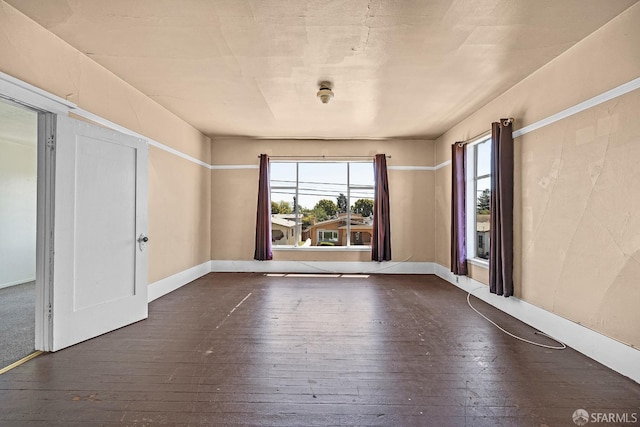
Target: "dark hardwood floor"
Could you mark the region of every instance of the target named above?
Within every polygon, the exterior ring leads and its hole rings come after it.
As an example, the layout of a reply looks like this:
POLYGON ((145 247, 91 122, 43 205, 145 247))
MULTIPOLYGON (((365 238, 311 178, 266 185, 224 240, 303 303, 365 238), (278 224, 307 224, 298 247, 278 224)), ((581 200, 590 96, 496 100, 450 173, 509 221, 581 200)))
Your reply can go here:
MULTIPOLYGON (((465 293, 434 276, 373 276, 366 278, 267 277, 261 274, 211 274, 151 303, 149 319, 53 354, 45 354, 0 376, 0 426, 192 425, 319 426, 347 425, 414 426, 573 426, 572 415, 579 407, 591 412, 640 413, 640 385, 571 350, 555 351, 529 345, 505 335, 468 308, 465 293)), ((474 306, 509 330, 529 339, 554 344, 527 326, 475 299, 474 306)), ((601 423, 597 425, 640 425, 636 423, 601 423)))

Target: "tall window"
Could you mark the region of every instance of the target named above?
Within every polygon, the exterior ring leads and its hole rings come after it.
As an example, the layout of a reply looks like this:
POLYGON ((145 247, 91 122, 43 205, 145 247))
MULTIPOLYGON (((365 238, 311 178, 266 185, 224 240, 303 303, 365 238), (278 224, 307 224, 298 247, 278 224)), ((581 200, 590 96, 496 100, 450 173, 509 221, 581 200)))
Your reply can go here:
POLYGON ((491 150, 491 141, 489 136, 468 145, 467 162, 467 211, 467 242, 473 242, 473 246, 469 252, 469 258, 489 259, 490 207, 491 150))
POLYGON ((372 232, 372 223, 374 192, 373 162, 336 162, 324 161, 320 162, 272 161, 270 165, 271 205, 272 227, 285 231, 282 227, 288 227, 293 238, 288 240, 282 239, 273 242, 275 246, 301 247, 362 246, 370 245, 372 232), (355 240, 356 230, 359 234, 355 240))

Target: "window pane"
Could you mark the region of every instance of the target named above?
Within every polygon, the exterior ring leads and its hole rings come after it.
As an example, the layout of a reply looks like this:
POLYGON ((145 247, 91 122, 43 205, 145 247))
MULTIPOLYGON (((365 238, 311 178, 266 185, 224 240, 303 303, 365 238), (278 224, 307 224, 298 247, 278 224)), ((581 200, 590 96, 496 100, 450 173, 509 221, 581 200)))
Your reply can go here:
POLYGON ((475 146, 476 150, 476 155, 477 167, 476 176, 480 176, 489 175, 491 172, 490 167, 491 163, 491 141, 490 139, 475 146))
POLYGON ((476 185, 476 214, 489 214, 490 206, 490 177, 486 177, 477 180, 476 185))
POLYGON ((284 163, 270 162, 271 211, 272 241, 273 246, 288 246, 297 245, 296 236, 299 242, 301 235, 301 229, 299 224, 296 228, 296 217, 294 211, 294 200, 296 192, 296 163, 284 163))
POLYGON ((296 180, 296 163, 270 163, 270 181, 272 208, 272 214, 285 214, 292 213, 295 208, 294 203, 296 180))
POLYGON ((296 163, 283 163, 271 162, 269 166, 270 168, 270 182, 272 189, 273 187, 290 186, 295 187, 296 181, 296 163))
POLYGON ((338 230, 345 225, 345 218, 339 218, 339 201, 341 193, 346 201, 347 187, 347 163, 323 162, 305 162, 299 164, 299 194, 303 217, 302 240, 312 246, 346 246, 346 239, 340 239, 338 230))
MULTIPOLYGON (((337 199, 340 193, 346 194, 346 164, 342 163, 320 162, 315 163, 299 163, 299 185, 300 205, 307 209, 313 209, 322 200, 330 200, 333 204, 337 206, 337 199)), ((326 219, 333 216, 337 213, 332 208, 331 204, 326 203, 322 203, 328 212, 326 219)))
POLYGON ((476 201, 475 205, 476 213, 476 255, 478 258, 487 259, 489 258, 489 247, 490 217, 490 177, 489 177, 476 180, 476 201))
MULTIPOLYGON (((373 162, 363 162, 361 163, 349 163, 350 193, 351 211, 363 217, 369 217, 373 214, 374 184, 373 162)), ((352 245, 354 239, 352 237, 352 245)))
POLYGON ((361 162, 356 163, 349 163, 350 181, 350 185, 354 186, 372 186, 374 182, 373 163, 371 162, 361 162))

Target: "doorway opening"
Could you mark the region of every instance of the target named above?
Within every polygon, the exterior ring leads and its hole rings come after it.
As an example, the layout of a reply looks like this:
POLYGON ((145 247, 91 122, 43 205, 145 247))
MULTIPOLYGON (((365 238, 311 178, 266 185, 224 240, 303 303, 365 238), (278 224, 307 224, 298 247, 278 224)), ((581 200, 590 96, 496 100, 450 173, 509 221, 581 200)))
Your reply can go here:
POLYGON ((37 239, 38 157, 38 112, 0 98, 0 324, 0 369, 9 365, 32 353, 35 348, 35 334, 37 239))

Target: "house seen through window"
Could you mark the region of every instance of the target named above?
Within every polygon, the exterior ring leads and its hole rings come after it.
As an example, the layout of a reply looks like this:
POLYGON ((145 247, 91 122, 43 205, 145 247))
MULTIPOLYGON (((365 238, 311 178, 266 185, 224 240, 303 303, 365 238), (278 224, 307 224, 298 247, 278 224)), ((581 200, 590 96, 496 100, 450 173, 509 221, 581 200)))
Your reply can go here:
POLYGON ((324 161, 306 162, 285 161, 281 162, 271 161, 270 167, 272 242, 275 247, 334 247, 369 246, 371 242, 374 192, 373 162, 338 162, 324 161))

